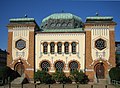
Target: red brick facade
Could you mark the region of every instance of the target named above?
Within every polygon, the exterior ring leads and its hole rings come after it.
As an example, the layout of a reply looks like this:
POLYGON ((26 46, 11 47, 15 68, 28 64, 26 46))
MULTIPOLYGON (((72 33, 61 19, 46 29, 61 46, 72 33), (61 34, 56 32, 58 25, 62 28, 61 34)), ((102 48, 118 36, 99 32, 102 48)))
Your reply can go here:
MULTIPOLYGON (((100 63, 101 63, 100 60, 93 61, 91 54, 91 47, 92 49, 91 44, 92 44, 91 41, 91 30, 86 30, 86 49, 85 53, 86 51, 85 57, 86 55, 85 61, 85 65, 86 73, 88 76, 91 82, 92 81, 95 79, 96 71, 95 69, 97 64, 100 63)), ((107 62, 107 60, 102 60, 103 65, 105 69, 105 74, 104 72, 105 79, 109 78, 108 77, 109 72, 108 74, 109 69, 115 66, 115 41, 114 30, 109 30, 109 36, 110 50, 110 56, 107 62)), ((90 28, 90 26, 93 26, 89 24, 89 26, 87 23, 86 28, 90 28)))
POLYGON ((23 24, 24 25, 20 24, 11 24, 11 22, 8 26, 8 31, 11 31, 9 32, 8 33, 8 52, 9 54, 7 56, 7 66, 8 66, 15 70, 16 69, 16 65, 19 63, 22 63, 25 69, 24 70, 25 76, 29 79, 33 79, 34 75, 35 64, 34 60, 35 58, 34 54, 35 56, 35 50, 34 52, 35 48, 35 44, 34 46, 35 40, 35 34, 34 30, 36 29, 36 24, 27 24, 29 25, 25 24, 27 25, 23 24), (12 52, 12 48, 13 34, 13 30, 14 32, 13 27, 18 26, 19 25, 24 27, 28 26, 32 28, 33 28, 32 31, 30 29, 29 34, 29 49, 28 56, 27 60, 22 59, 20 58, 16 60, 15 58, 13 61, 12 52))
MULTIPOLYGON (((88 69, 89 70, 89 69, 93 70, 93 66, 89 66, 92 64, 93 60, 91 54, 91 31, 86 31, 86 45, 85 50, 86 48, 85 53, 85 57, 86 55, 85 62, 85 66, 86 70, 88 69)), ((87 72, 86 73, 91 81, 93 81, 94 75, 94 71, 89 71, 85 71, 87 72)))

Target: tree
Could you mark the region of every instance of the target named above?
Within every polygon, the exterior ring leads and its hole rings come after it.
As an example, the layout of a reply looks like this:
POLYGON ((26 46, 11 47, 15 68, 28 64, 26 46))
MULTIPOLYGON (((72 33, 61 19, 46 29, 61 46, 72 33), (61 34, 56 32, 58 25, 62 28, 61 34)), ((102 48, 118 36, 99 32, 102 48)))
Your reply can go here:
POLYGON ((110 69, 109 74, 109 75, 112 81, 113 80, 120 81, 120 68, 118 67, 114 67, 110 69))
POLYGON ((4 84, 5 82, 6 84, 5 79, 7 82, 8 84, 8 81, 10 82, 14 80, 16 78, 20 76, 17 72, 11 69, 10 67, 6 66, 0 69, 0 80, 2 80, 4 84), (10 80, 8 80, 8 79, 9 79, 10 80))

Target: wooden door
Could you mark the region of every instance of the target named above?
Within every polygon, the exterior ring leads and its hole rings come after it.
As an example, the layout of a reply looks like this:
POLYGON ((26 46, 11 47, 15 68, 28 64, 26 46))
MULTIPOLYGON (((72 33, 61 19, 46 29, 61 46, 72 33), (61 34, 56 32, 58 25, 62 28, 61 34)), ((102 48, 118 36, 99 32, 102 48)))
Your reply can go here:
POLYGON ((22 63, 18 63, 16 66, 16 70, 22 77, 22 75, 24 72, 24 65, 22 63))
POLYGON ((99 63, 101 64, 97 64, 96 69, 96 77, 99 79, 104 79, 104 68, 103 63, 99 63))

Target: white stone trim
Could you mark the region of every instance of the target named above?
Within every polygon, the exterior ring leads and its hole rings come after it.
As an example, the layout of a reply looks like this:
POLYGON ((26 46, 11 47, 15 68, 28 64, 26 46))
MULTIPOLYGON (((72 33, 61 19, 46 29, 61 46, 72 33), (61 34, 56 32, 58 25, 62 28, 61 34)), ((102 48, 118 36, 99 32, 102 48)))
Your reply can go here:
POLYGON ((34 29, 12 29, 8 30, 8 32, 12 32, 20 30, 23 30, 34 31, 34 29))
POLYGON ((37 36, 64 36, 62 35, 71 36, 78 36, 85 35, 85 33, 40 33, 42 34, 37 34, 37 36))
POLYGON ((34 71, 34 68, 26 68, 26 70, 30 71, 34 71))
POLYGON ((85 69, 85 71, 94 71, 94 69, 85 69))

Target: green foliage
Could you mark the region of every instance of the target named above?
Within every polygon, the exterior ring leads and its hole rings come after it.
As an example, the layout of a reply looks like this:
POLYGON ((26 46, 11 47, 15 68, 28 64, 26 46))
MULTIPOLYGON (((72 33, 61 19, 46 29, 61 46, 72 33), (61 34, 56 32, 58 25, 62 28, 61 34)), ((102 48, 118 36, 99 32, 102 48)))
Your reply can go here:
POLYGON ((3 82, 3 84, 5 84, 12 81, 19 76, 20 76, 17 72, 13 70, 9 67, 6 66, 0 69, 0 80, 4 81, 3 82))
POLYGON ((116 67, 119 67, 120 65, 120 55, 118 53, 116 56, 116 67))
POLYGON ((118 67, 114 67, 110 69, 109 74, 109 75, 112 81, 113 80, 120 81, 120 68, 118 67))
POLYGON ((49 84, 54 83, 54 80, 53 80, 51 75, 44 71, 37 70, 39 71, 35 72, 35 73, 34 77, 35 81, 41 81, 39 82, 49 84))
POLYGON ((67 83, 65 82, 69 79, 65 76, 64 72, 56 72, 52 74, 52 78, 57 82, 63 83, 67 83))
POLYGON ((77 71, 72 72, 70 76, 68 77, 67 78, 64 72, 56 72, 51 75, 44 71, 37 70, 39 71, 35 72, 35 74, 34 78, 36 81, 40 81, 42 83, 46 83, 46 84, 50 83, 48 84, 56 82, 63 83, 72 83, 72 81, 78 82, 84 84, 88 83, 89 80, 87 76, 81 71, 80 72, 76 70, 77 71))
POLYGON ((87 84, 89 80, 87 76, 82 72, 84 71, 80 71, 80 72, 77 70, 76 70, 72 72, 71 73, 70 77, 72 81, 78 82, 82 84, 87 84))
POLYGON ((2 78, 2 79, 10 77, 10 81, 14 80, 16 77, 20 76, 17 72, 11 69, 10 67, 6 66, 0 69, 0 78, 2 78))

